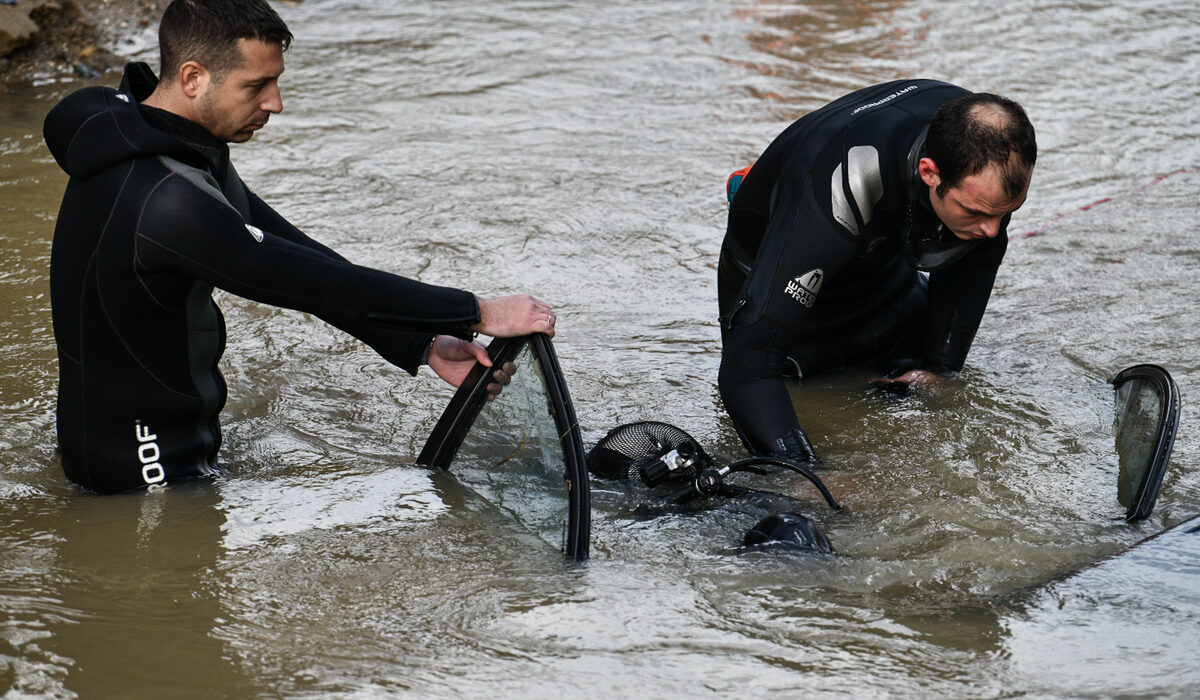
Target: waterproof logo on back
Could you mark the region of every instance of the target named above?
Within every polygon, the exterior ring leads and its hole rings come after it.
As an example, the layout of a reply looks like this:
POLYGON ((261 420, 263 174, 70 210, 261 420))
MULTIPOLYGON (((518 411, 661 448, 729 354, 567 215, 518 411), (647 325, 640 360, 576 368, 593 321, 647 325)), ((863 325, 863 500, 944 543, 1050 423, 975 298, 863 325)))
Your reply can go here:
POLYGON ((824 274, 822 269, 818 268, 801 275, 788 282, 785 288, 785 293, 807 308, 811 308, 814 304, 822 283, 824 274))

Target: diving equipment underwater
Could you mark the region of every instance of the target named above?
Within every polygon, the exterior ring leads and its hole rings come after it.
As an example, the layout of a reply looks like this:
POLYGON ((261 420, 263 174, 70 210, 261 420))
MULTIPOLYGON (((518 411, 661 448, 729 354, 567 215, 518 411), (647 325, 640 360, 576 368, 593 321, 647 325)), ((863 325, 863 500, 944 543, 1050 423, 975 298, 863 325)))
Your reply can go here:
POLYGON ((772 546, 809 550, 814 550, 825 553, 831 553, 835 550, 828 539, 812 520, 800 514, 786 512, 766 517, 744 534, 743 546, 749 548, 761 548, 772 546))
MULTIPOLYGON (((779 467, 798 473, 814 485, 831 508, 836 512, 842 508, 828 488, 809 468, 798 462, 781 456, 753 456, 719 466, 693 437, 678 427, 658 421, 644 421, 620 425, 608 432, 586 455, 587 468, 596 478, 639 482, 651 489, 664 486, 675 488, 663 497, 641 504, 635 511, 645 514, 676 509, 698 499, 712 497, 739 498, 750 494, 784 497, 780 494, 726 483, 726 478, 734 474, 746 473, 764 476, 772 473, 762 467, 779 467)), ((767 546, 803 549, 828 553, 834 551, 828 539, 810 518, 791 512, 771 516, 756 524, 743 538, 743 546, 759 548, 767 546)))

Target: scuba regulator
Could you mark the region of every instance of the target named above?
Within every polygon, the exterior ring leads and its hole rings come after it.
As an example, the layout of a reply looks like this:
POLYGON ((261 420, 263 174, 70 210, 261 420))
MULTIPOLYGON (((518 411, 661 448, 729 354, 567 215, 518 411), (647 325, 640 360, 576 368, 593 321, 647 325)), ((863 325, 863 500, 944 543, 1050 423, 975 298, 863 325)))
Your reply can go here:
MULTIPOLYGON (((702 497, 720 496, 733 498, 753 493, 779 495, 725 483, 726 477, 742 471, 764 476, 770 474, 763 466, 776 466, 801 474, 816 487, 830 507, 836 511, 842 508, 824 483, 807 466, 781 456, 754 456, 718 466, 693 437, 675 426, 657 421, 645 421, 621 425, 613 429, 588 452, 586 460, 589 471, 595 476, 603 479, 637 481, 652 489, 665 485, 677 487, 661 501, 668 506, 679 506, 702 497)), ((810 520, 799 514, 785 513, 764 520, 751 531, 761 534, 762 525, 772 518, 788 525, 802 524, 807 534, 802 539, 792 535, 776 537, 771 542, 808 542, 810 548, 825 552, 834 551, 828 541, 810 520)), ((768 542, 759 535, 745 540, 746 547, 768 542)))

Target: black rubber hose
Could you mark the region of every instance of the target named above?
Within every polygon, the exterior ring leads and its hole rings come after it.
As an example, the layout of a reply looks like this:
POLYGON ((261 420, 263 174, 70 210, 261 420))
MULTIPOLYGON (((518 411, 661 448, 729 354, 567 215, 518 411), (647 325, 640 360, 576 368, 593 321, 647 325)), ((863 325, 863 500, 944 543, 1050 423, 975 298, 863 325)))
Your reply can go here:
POLYGON ((746 470, 752 470, 754 464, 769 464, 783 467, 799 473, 811 482, 821 493, 829 505, 835 510, 841 510, 841 507, 825 484, 810 470, 793 461, 777 457, 763 456, 755 456, 731 463, 727 468, 729 473, 746 470))

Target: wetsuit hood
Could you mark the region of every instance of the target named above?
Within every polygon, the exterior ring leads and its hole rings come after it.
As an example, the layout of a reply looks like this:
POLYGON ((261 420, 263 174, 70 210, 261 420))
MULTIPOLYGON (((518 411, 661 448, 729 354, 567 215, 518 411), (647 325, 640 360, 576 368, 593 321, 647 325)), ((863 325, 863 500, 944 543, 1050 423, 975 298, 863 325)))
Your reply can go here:
POLYGON ((127 63, 120 87, 116 89, 100 86, 84 88, 66 97, 47 114, 43 129, 44 137, 51 154, 66 173, 73 177, 87 177, 115 164, 144 156, 164 155, 200 167, 206 165, 204 156, 182 140, 152 127, 141 113, 138 104, 152 93, 158 81, 146 63, 127 63))
POLYGON ((906 166, 909 177, 909 203, 902 234, 905 252, 911 265, 919 270, 930 272, 947 267, 958 260, 979 244, 979 240, 963 240, 957 237, 937 219, 929 199, 929 188, 921 178, 918 170, 919 162, 926 155, 925 148, 928 126, 919 133, 908 153, 906 166))

